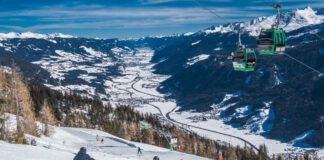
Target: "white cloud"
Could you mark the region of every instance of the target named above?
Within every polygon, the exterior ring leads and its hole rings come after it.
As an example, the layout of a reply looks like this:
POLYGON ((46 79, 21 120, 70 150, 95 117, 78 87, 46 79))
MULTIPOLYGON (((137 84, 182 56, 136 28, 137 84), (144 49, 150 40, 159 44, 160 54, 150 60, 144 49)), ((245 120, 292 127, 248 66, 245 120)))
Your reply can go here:
MULTIPOLYGON (((35 10, 27 10, 19 12, 1 12, 0 17, 6 18, 10 17, 31 18, 37 17, 38 20, 45 23, 40 23, 30 26, 25 27, 13 25, 0 25, 0 27, 12 28, 21 31, 36 31, 42 29, 51 29, 80 28, 102 28, 106 27, 125 28, 144 28, 178 26, 191 24, 216 23, 224 23, 224 20, 218 18, 209 12, 201 8, 197 7, 182 8, 166 7, 126 7, 122 8, 118 7, 112 7, 100 6, 92 6, 84 7, 86 6, 68 7, 60 6, 35 10)), ((236 8, 229 8, 213 7, 209 9, 217 11, 219 15, 228 19, 244 15, 243 19, 248 16, 253 17, 261 13, 255 12, 251 12, 241 11, 236 8)))

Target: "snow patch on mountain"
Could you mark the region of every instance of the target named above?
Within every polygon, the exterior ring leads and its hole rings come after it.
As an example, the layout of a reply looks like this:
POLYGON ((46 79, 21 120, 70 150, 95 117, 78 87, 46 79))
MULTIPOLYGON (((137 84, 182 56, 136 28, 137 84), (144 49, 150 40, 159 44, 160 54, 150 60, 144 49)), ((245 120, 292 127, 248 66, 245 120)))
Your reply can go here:
POLYGON ((88 82, 88 83, 92 83, 90 82, 98 77, 94 76, 91 76, 86 74, 82 74, 77 77, 88 82))
POLYGON ((12 48, 11 47, 7 47, 6 46, 5 51, 12 52, 13 52, 12 48))
POLYGON ((272 104, 271 100, 270 102, 264 102, 265 106, 264 108, 258 110, 256 114, 255 114, 250 118, 248 120, 245 126, 244 127, 257 134, 263 133, 267 132, 271 130, 273 125, 272 122, 274 120, 275 116, 274 112, 270 105, 272 104))
POLYGON ((92 56, 97 57, 101 57, 105 55, 103 53, 99 51, 95 51, 93 48, 84 46, 81 46, 79 47, 83 49, 92 56))
POLYGON ((247 116, 251 113, 252 107, 250 106, 242 106, 244 107, 237 108, 235 109, 235 113, 230 116, 230 117, 237 118, 242 118, 247 116))
POLYGON ((291 141, 294 145, 295 144, 300 142, 309 136, 314 132, 313 128, 312 130, 308 130, 304 132, 299 135, 293 140, 291 141))
POLYGON ((311 30, 307 32, 299 33, 295 35, 290 35, 288 38, 287 36, 287 40, 301 37, 307 34, 316 34, 320 31, 317 29, 313 29, 315 30, 311 30))
POLYGON ((282 82, 279 77, 279 72, 280 74, 279 69, 277 65, 274 65, 273 70, 274 84, 274 86, 280 85, 282 82))
POLYGON ((198 62, 201 61, 208 59, 210 55, 205 54, 201 54, 201 55, 196 56, 188 59, 188 62, 186 64, 189 66, 193 65, 198 62))
POLYGON ((120 56, 124 53, 126 52, 123 48, 115 47, 111 49, 111 52, 116 55, 119 56, 120 56))
POLYGON ((63 51, 64 50, 55 50, 55 53, 62 57, 61 59, 74 61, 75 62, 83 62, 84 60, 82 56, 75 54, 63 51))
POLYGON ((200 43, 202 41, 200 40, 197 41, 190 44, 192 45, 196 45, 200 43))
POLYGON ((224 111, 225 110, 229 107, 233 106, 234 104, 229 105, 225 106, 223 106, 225 102, 226 102, 234 97, 238 97, 241 96, 241 91, 238 91, 234 93, 226 93, 224 96, 223 100, 219 103, 212 104, 211 107, 212 108, 216 110, 224 111))
POLYGON ((223 49, 220 47, 216 47, 218 48, 214 48, 214 51, 221 51, 223 49))
POLYGON ((51 43, 57 44, 57 41, 52 39, 48 39, 48 41, 53 42, 51 43))

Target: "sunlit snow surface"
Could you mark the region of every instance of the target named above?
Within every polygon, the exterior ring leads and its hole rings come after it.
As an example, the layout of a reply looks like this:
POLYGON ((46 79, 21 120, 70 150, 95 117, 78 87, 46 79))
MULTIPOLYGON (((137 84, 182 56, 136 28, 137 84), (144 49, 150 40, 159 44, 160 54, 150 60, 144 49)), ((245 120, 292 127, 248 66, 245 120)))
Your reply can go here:
MULTIPOLYGON (((56 127, 50 126, 51 134, 48 138, 47 136, 35 137, 30 135, 26 135, 27 142, 36 139, 36 146, 15 144, 10 144, 0 140, 0 151, 1 159, 12 160, 72 160, 78 152, 81 147, 85 147, 87 149, 87 153, 93 158, 97 160, 152 160, 154 156, 158 156, 160 159, 181 160, 179 159, 192 160, 204 160, 205 158, 195 156, 174 151, 172 152, 167 149, 158 147, 151 145, 125 140, 102 131, 82 128, 74 128, 56 127), (137 147, 141 148, 143 153, 141 156, 137 156, 137 147), (97 135, 103 139, 103 144, 95 139, 97 135)), ((7 124, 15 125, 15 116, 13 115, 7 114, 7 124)), ((38 122, 39 126, 43 125, 38 122)))

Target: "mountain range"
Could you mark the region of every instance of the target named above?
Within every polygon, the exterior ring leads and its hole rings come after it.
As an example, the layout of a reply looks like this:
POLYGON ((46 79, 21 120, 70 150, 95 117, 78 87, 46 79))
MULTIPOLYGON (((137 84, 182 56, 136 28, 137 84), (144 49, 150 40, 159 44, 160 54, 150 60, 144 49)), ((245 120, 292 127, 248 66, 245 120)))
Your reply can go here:
MULTIPOLYGON (((284 55, 268 56, 258 55, 256 72, 238 72, 233 70, 231 60, 231 54, 236 48, 239 29, 243 27, 246 32, 242 35, 242 41, 247 47, 256 48, 256 39, 262 29, 270 28, 274 24, 275 16, 260 17, 247 22, 240 22, 211 27, 200 31, 161 37, 147 37, 129 40, 84 38, 60 34, 14 33, 0 34, 0 64, 7 66, 18 65, 31 83, 41 83, 53 89, 76 92, 86 96, 98 97, 105 101, 110 101, 112 94, 107 87, 107 81, 113 81, 116 77, 125 75, 124 68, 128 65, 136 65, 136 61, 126 64, 125 54, 128 58, 136 55, 139 48, 149 48, 155 51, 151 61, 155 74, 170 76, 166 80, 158 84, 158 91, 167 95, 171 99, 175 99, 180 109, 177 111, 186 111, 202 113, 220 112, 220 119, 232 126, 249 129, 253 133, 287 142, 294 141, 295 145, 320 147, 324 145, 324 81, 324 77, 284 55), (295 139, 307 133, 302 139, 295 139)), ((282 14, 282 20, 279 25, 287 31, 287 47, 285 53, 324 73, 324 41, 316 35, 324 35, 324 9, 316 10, 307 7, 282 14)))

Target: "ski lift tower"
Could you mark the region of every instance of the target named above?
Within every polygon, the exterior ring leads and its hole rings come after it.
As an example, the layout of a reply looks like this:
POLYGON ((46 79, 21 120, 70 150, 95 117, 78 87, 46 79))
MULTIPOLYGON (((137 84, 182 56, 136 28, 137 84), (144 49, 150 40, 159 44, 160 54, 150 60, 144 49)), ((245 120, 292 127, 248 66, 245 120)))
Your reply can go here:
POLYGON ((140 121, 139 124, 140 129, 145 129, 152 130, 158 133, 158 134, 164 136, 167 141, 168 142, 170 151, 173 151, 175 146, 176 146, 177 142, 177 139, 176 138, 172 138, 172 136, 168 134, 163 132, 163 131, 156 129, 153 128, 148 122, 144 121, 140 121))
POLYGON ((276 29, 279 29, 280 21, 280 17, 281 19, 280 14, 280 10, 282 9, 282 5, 278 4, 274 4, 276 5, 273 5, 273 8, 277 10, 277 16, 276 29))

